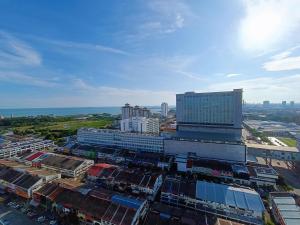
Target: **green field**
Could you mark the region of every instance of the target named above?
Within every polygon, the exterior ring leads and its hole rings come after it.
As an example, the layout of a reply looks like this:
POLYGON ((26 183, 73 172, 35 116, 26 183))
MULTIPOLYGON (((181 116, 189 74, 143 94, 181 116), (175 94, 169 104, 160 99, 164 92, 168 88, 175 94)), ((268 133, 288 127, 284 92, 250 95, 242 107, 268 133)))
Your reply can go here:
POLYGON ((55 141, 56 144, 60 145, 64 145, 64 137, 70 136, 76 134, 78 128, 84 127, 101 128, 107 128, 112 125, 113 119, 111 118, 93 118, 89 119, 81 120, 73 119, 66 121, 44 122, 39 123, 36 125, 29 125, 12 128, 15 134, 22 135, 28 135, 32 134, 36 135, 55 141))
POLYGON ((297 141, 295 139, 283 137, 279 137, 278 139, 290 147, 296 147, 297 145, 297 141))
POLYGON ((63 130, 76 131, 78 128, 83 127, 103 128, 104 128, 111 125, 111 120, 107 119, 100 119, 96 120, 76 120, 60 122, 51 122, 39 125, 31 126, 25 126, 14 128, 19 131, 24 131, 32 129, 33 130, 49 130, 53 131, 58 130, 63 130))

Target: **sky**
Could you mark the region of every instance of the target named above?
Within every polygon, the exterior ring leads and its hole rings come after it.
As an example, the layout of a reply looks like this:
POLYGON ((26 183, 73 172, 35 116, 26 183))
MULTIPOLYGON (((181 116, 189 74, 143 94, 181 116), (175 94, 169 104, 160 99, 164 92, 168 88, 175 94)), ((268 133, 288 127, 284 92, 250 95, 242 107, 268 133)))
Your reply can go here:
POLYGON ((268 99, 272 102, 291 101, 300 102, 300 0, 212 0, 208 1, 190 0, 102 0, 42 0, 0 0, 0 108, 118 106, 128 103, 149 106, 167 102, 171 105, 175 105, 176 93, 183 93, 189 91, 201 92, 220 91, 227 91, 237 88, 243 88, 245 101, 249 103, 258 103, 268 99))

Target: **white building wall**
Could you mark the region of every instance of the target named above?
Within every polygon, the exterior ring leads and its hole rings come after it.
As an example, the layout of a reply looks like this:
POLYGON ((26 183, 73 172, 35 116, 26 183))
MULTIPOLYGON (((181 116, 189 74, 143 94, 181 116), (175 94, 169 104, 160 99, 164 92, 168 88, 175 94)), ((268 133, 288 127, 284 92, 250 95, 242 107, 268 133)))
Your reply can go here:
POLYGON ((164 102, 161 104, 161 114, 163 117, 167 117, 169 109, 168 108, 168 103, 164 102))
POLYGON ((84 144, 95 144, 103 146, 114 146, 120 148, 135 150, 154 152, 163 152, 164 138, 159 136, 153 135, 142 134, 134 133, 125 133, 115 130, 100 129, 88 128, 82 128, 78 130, 77 137, 78 142, 84 144))
POLYGON ((182 154, 195 153, 198 157, 218 160, 235 162, 239 162, 246 163, 246 146, 242 144, 231 144, 223 143, 205 142, 195 141, 173 140, 165 140, 164 145, 165 153, 172 154, 182 154))
POLYGON ((121 130, 123 132, 129 132, 148 133, 153 133, 158 134, 159 132, 159 119, 155 118, 137 117, 132 117, 132 118, 120 120, 121 130))

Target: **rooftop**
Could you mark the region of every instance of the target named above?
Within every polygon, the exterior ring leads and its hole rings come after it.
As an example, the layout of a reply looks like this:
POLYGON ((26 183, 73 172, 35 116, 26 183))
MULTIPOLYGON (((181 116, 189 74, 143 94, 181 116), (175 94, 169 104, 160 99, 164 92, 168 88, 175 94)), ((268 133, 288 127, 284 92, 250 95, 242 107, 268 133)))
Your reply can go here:
POLYGON ((279 192, 277 196, 277 193, 271 193, 271 195, 272 199, 276 206, 282 218, 285 222, 286 225, 296 225, 300 224, 300 206, 296 203, 295 199, 291 194, 287 193, 281 195, 279 192))
POLYGON ((211 214, 206 213, 196 212, 191 210, 174 207, 157 202, 155 202, 152 206, 149 212, 146 217, 145 221, 142 225, 166 225, 170 224, 175 225, 243 225, 240 223, 231 221, 219 218, 211 214))
POLYGON ((65 189, 55 198, 55 202, 64 206, 68 208, 74 208, 93 216, 98 219, 103 219, 107 221, 113 221, 114 224, 121 224, 127 225, 131 224, 136 212, 137 208, 139 208, 143 202, 125 197, 117 195, 113 195, 111 199, 105 199, 96 197, 94 194, 90 194, 91 192, 85 195, 75 191, 65 189))
POLYGON ((164 138, 159 136, 159 135, 143 133, 137 133, 123 132, 119 131, 121 130, 105 129, 88 128, 82 127, 84 128, 81 128, 77 131, 83 131, 97 133, 112 133, 119 134, 127 136, 140 137, 154 137, 162 139, 164 139, 164 138))
POLYGON ((228 205, 234 207, 243 209, 253 211, 263 212, 265 209, 262 201, 258 193, 251 189, 239 188, 221 184, 211 183, 204 181, 197 181, 196 188, 196 198, 199 199, 211 202, 215 202, 221 204, 228 205))
POLYGON ((279 151, 292 152, 299 153, 300 151, 297 147, 292 147, 280 146, 266 145, 260 144, 248 143, 246 144, 248 148, 253 148, 261 150, 279 151))
POLYGON ((68 170, 75 170, 79 165, 83 163, 84 160, 82 159, 77 158, 73 157, 68 157, 60 155, 52 154, 48 154, 48 156, 42 160, 41 159, 41 163, 46 165, 48 166, 65 169, 68 170))
POLYGON ((4 166, 0 166, 0 179, 8 183, 13 184, 19 187, 26 189, 28 189, 34 185, 43 178, 40 178, 40 177, 29 174, 29 173, 17 171, 11 168, 6 167, 4 166))

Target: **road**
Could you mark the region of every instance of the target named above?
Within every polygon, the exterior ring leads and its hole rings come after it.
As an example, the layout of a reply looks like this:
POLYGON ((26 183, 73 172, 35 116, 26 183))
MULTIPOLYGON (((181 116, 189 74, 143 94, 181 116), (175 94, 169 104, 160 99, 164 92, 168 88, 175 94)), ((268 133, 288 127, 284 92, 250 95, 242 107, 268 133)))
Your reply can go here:
POLYGON ((2 204, 0 204, 0 220, 5 220, 9 221, 9 224, 12 225, 36 225, 39 224, 34 221, 29 219, 27 216, 16 210, 9 208, 2 204))

